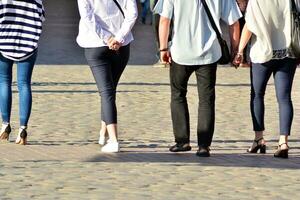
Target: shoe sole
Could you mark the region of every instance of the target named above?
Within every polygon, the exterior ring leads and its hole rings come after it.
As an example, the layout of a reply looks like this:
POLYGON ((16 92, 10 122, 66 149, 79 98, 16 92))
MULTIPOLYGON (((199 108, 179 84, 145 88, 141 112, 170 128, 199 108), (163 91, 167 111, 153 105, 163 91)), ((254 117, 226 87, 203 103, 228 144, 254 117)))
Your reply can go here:
POLYGON ((119 153, 121 151, 119 150, 117 151, 102 151, 100 152, 107 153, 119 153))
POLYGON ((173 151, 169 149, 169 151, 174 153, 179 152, 187 152, 192 150, 192 148, 184 150, 173 151))
POLYGON ((210 157, 210 155, 204 154, 206 155, 202 155, 196 154, 196 156, 201 157, 210 157))
POLYGON ((21 137, 20 141, 17 142, 17 141, 14 143, 21 145, 27 145, 27 139, 22 139, 21 137))
POLYGON ((1 133, 0 140, 3 141, 8 141, 9 139, 9 133, 5 132, 2 134, 1 133))

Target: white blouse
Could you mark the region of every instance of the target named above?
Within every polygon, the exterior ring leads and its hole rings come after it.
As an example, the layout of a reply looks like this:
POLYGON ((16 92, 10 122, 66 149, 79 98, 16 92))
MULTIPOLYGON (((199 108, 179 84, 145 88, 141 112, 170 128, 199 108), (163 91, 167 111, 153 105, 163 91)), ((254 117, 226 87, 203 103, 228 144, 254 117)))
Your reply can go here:
MULTIPOLYGON (((246 12, 246 21, 248 29, 254 34, 251 40, 250 57, 252 62, 257 63, 263 63, 268 61, 272 59, 281 59, 285 57, 293 57, 293 54, 290 48, 291 40, 291 0, 274 0, 270 1, 266 0, 250 0, 246 12)), ((300 4, 300 0, 295 0, 295 1, 299 9, 300 4)))
POLYGON ((113 0, 78 0, 79 11, 81 18, 79 24, 79 32, 77 38, 77 42, 81 47, 86 48, 91 48, 98 47, 107 46, 108 39, 112 36, 124 46, 128 44, 133 40, 133 36, 131 30, 133 27, 138 16, 136 0, 117 0, 119 3, 124 13, 125 19, 121 12, 113 0))

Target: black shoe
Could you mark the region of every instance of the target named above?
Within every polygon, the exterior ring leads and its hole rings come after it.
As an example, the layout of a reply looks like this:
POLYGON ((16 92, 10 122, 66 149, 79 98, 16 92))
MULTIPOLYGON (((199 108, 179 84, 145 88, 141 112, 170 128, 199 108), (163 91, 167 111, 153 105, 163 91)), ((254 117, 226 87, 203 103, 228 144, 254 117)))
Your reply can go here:
POLYGON ((274 157, 281 158, 288 158, 288 154, 289 146, 285 143, 282 144, 278 146, 278 150, 274 153, 274 157), (281 146, 284 144, 286 144, 288 148, 286 149, 281 149, 281 146))
POLYGON ((248 154, 249 153, 257 153, 259 149, 261 154, 265 154, 266 152, 266 145, 264 144, 259 144, 260 141, 264 139, 265 138, 261 138, 257 140, 254 140, 254 141, 256 144, 256 146, 252 148, 251 146, 249 149, 247 149, 248 154))
POLYGON ((146 18, 142 17, 142 21, 141 19, 142 24, 146 24, 146 18))
POLYGON ((210 148, 208 147, 199 147, 199 148, 196 153, 197 156, 202 157, 210 157, 210 148))
POLYGON ((170 147, 169 150, 169 151, 174 152, 181 152, 190 151, 192 149, 190 145, 188 144, 190 143, 180 144, 176 143, 175 145, 170 147))
POLYGON ((23 145, 27 145, 27 136, 28 134, 26 128, 20 128, 19 131, 19 133, 16 139, 15 143, 18 144, 23 145))

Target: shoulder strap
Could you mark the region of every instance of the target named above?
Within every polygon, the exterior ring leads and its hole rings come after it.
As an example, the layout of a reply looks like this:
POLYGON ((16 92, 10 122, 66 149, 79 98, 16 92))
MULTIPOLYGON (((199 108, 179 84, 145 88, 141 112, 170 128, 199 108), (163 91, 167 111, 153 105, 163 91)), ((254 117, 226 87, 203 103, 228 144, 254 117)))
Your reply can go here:
POLYGON ((291 0, 292 6, 292 11, 297 11, 297 9, 296 5, 295 0, 291 0))
POLYGON ((206 0, 201 0, 203 5, 208 17, 210 22, 212 26, 212 27, 216 33, 217 35, 217 37, 219 40, 222 39, 219 29, 217 27, 213 18, 206 2, 206 0))
POLYGON ((117 0, 113 0, 116 5, 122 14, 125 19, 125 15, 124 12, 121 7, 117 0))

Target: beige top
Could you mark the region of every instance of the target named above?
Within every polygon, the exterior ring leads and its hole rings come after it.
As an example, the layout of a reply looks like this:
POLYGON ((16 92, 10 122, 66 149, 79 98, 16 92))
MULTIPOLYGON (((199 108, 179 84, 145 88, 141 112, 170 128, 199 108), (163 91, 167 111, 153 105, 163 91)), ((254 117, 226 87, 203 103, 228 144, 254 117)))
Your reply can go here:
MULTIPOLYGON (((291 42, 291 0, 250 0, 246 12, 246 21, 248 29, 254 34, 251 41, 250 57, 253 63, 263 63, 273 59, 287 57, 293 57, 289 49, 291 42)), ((300 7, 300 0, 295 0, 298 7, 300 7)))

